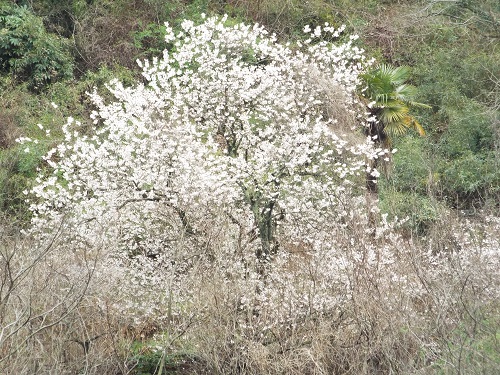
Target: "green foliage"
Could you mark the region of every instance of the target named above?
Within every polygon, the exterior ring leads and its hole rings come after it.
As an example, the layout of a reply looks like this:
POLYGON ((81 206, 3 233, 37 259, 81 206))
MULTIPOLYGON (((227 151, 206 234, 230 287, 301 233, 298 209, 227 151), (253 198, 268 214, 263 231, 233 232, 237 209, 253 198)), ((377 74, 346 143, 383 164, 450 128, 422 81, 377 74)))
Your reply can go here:
POLYGON ((429 190, 432 186, 434 178, 433 164, 431 160, 431 156, 426 148, 428 140, 424 138, 406 137, 397 142, 397 151, 393 157, 393 171, 391 172, 389 181, 385 181, 384 184, 396 187, 401 191, 406 191, 426 195, 429 190))
POLYGON ((395 145, 399 151, 394 155, 394 169, 389 185, 383 184, 400 191, 411 191, 422 195, 431 194, 431 196, 441 198, 452 207, 464 209, 481 206, 488 200, 498 198, 500 182, 500 172, 498 159, 497 140, 493 131, 491 113, 486 112, 486 108, 474 102, 462 97, 462 107, 447 106, 442 107, 440 111, 427 118, 426 122, 436 124, 432 130, 433 136, 422 139, 409 138, 398 140, 395 145))
POLYGON ((40 164, 43 155, 45 155, 48 150, 46 144, 39 143, 35 144, 32 143, 28 146, 23 148, 22 146, 17 148, 17 156, 16 171, 21 174, 29 178, 33 178, 36 177, 36 169, 40 164))
POLYGON ((36 1, 31 1, 29 5, 33 10, 33 12, 43 19, 48 31, 69 38, 72 36, 75 30, 75 24, 88 12, 91 4, 96 1, 90 0, 38 0, 36 1))
POLYGON ((441 153, 447 157, 454 158, 470 152, 475 153, 492 150, 494 147, 494 139, 491 121, 486 112, 486 108, 468 100, 464 100, 462 105, 458 108, 453 108, 445 107, 442 109, 447 115, 448 128, 439 141, 438 148, 441 153))
POLYGON ((154 345, 152 346, 139 342, 135 342, 132 347, 132 355, 130 359, 134 366, 133 375, 162 375, 177 374, 182 369, 184 369, 194 362, 191 355, 181 352, 168 352, 159 348, 154 345))
POLYGON ((414 70, 416 79, 426 102, 436 107, 447 106, 458 106, 463 104, 463 98, 467 98, 482 101, 486 104, 491 104, 494 99, 494 94, 498 87, 497 78, 500 73, 499 55, 484 51, 478 51, 472 55, 465 47, 444 43, 434 48, 430 48, 428 52, 423 51, 422 61, 415 66, 414 70))
POLYGON ((386 188, 380 192, 380 208, 382 212, 388 214, 391 219, 397 218, 402 219, 408 219, 403 225, 404 228, 420 235, 425 234, 430 227, 438 220, 441 208, 440 204, 428 197, 414 192, 399 191, 386 188))
MULTIPOLYGON (((488 14, 498 19, 498 1, 482 1, 433 2, 430 12, 419 18, 419 22, 406 22, 402 19, 408 15, 391 7, 392 24, 386 26, 387 33, 398 30, 392 34, 391 45, 405 47, 391 51, 393 59, 412 65, 413 77, 412 83, 419 87, 418 101, 432 105, 432 111, 423 110, 415 112, 426 126, 428 137, 422 142, 405 143, 404 139, 396 139, 393 146, 401 150, 394 157, 395 165, 390 184, 380 184, 382 189, 394 189, 399 192, 409 191, 437 199, 451 207, 464 209, 484 207, 485 203, 498 201, 498 151, 499 137, 495 129, 498 118, 500 63, 500 52, 491 36, 485 36, 492 33, 493 29, 470 32, 479 25, 479 16, 488 14), (418 167, 419 162, 423 163, 422 168, 418 167)), ((366 32, 380 33, 377 25, 367 25, 366 32)), ((384 19, 380 16, 374 20, 384 19)), ((422 8, 414 10, 422 12, 422 8)))
POLYGON ((439 176, 439 195, 454 207, 467 209, 471 206, 480 206, 490 198, 498 196, 498 187, 500 183, 500 173, 496 145, 498 141, 494 134, 492 113, 486 107, 462 96, 460 101, 443 106, 440 111, 441 121, 447 126, 431 146, 436 159, 435 167, 439 176))
MULTIPOLYGON (((475 306, 468 311, 468 316, 450 332, 446 340, 447 351, 443 353, 441 359, 435 362, 432 366, 435 374, 444 375, 448 375, 460 373, 465 374, 498 374, 500 367, 500 325, 498 311, 498 306, 493 306, 492 311, 488 311, 488 316, 475 306)), ((483 308, 484 310, 489 309, 489 306, 483 308)))
POLYGON ((46 153, 47 149, 46 145, 40 144, 34 144, 29 146, 29 152, 25 152, 26 146, 19 145, 11 149, 0 151, 0 211, 7 213, 21 222, 26 222, 29 217, 27 209, 26 197, 23 192, 30 187, 36 176, 36 170, 40 163, 42 156, 46 153))
POLYGON ((500 39, 500 21, 498 17, 500 13, 500 3, 496 0, 458 0, 451 2, 450 1, 438 0, 432 4, 437 11, 450 18, 451 21, 460 25, 468 27, 473 31, 485 37, 500 39))
POLYGON ((139 50, 143 52, 137 58, 143 58, 150 59, 156 56, 161 56, 163 51, 167 46, 165 41, 166 29, 165 25, 159 25, 155 23, 149 23, 145 28, 139 31, 133 33, 134 46, 139 50))
POLYGON ((138 350, 136 354, 132 356, 131 360, 136 363, 134 368, 135 374, 140 375, 153 375, 157 374, 162 360, 163 354, 161 351, 157 351, 147 350, 144 351, 138 350))
POLYGON ((42 20, 29 11, 26 7, 5 6, 0 9, 0 68, 4 73, 12 72, 20 79, 29 82, 31 88, 40 89, 52 82, 72 78, 73 63, 67 41, 47 32, 44 27, 42 20))
POLYGON ((476 154, 468 152, 453 160, 445 163, 441 172, 443 188, 445 196, 454 204, 462 207, 468 204, 477 204, 477 201, 484 201, 489 195, 498 194, 500 183, 500 172, 498 162, 494 153, 488 153, 476 154), (458 199, 461 204, 456 204, 458 199))

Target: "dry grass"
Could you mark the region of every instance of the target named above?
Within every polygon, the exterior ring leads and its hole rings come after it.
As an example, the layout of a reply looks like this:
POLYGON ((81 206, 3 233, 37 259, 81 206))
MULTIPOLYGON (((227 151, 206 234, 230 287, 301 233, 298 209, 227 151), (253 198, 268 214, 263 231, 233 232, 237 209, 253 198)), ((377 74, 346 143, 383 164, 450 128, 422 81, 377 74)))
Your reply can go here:
POLYGON ((63 240, 71 237, 63 226, 50 248, 15 234, 15 230, 2 232, 1 262, 2 276, 0 311, 2 326, 0 372, 22 374, 41 373, 134 374, 139 356, 144 360, 156 353, 189 353, 190 360, 179 361, 179 373, 212 374, 386 374, 468 373, 496 374, 500 366, 498 351, 498 249, 500 244, 498 219, 491 218, 475 224, 457 220, 442 237, 455 239, 462 247, 431 256, 429 248, 401 239, 393 229, 379 230, 376 239, 361 218, 344 227, 331 227, 330 240, 318 246, 289 240, 282 234, 282 255, 275 258, 266 279, 259 280, 249 263, 239 263, 244 250, 253 247, 252 239, 243 237, 235 241, 236 227, 228 220, 215 220, 205 226, 202 233, 212 242, 194 242, 187 238, 178 240, 179 250, 197 253, 199 258, 180 273, 156 265, 155 277, 150 284, 132 285, 127 272, 119 272, 104 258, 104 252, 77 246, 71 254, 60 254, 58 249, 68 249, 63 240), (145 313, 140 304, 128 309, 129 301, 154 304, 145 313), (12 283, 11 274, 23 276, 12 283), (150 300, 162 294, 173 297, 150 300), (173 277, 180 280, 172 285, 173 277))
POLYGON ((10 147, 14 144, 15 139, 19 137, 20 133, 15 124, 15 119, 13 115, 4 112, 0 114, 0 149, 6 149, 10 147))

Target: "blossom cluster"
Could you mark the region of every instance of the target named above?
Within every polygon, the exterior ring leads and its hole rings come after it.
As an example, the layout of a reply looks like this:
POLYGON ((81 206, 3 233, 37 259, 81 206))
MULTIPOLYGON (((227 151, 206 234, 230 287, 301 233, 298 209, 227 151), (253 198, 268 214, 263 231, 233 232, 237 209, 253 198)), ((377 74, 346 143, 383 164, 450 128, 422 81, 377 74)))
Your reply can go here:
MULTIPOLYGON (((311 37, 299 50, 280 44, 261 27, 241 24, 226 26, 226 18, 209 18, 199 26, 187 20, 182 25, 183 31, 176 33, 168 26, 166 40, 174 47, 164 51, 163 58, 140 62, 147 83, 125 88, 119 81, 111 81, 108 88, 117 100, 108 104, 95 92, 90 95, 98 109, 92 116, 97 127, 92 136, 78 134, 79 123, 71 118, 63 128, 65 140, 45 156, 54 173, 39 178, 32 192, 37 198, 32 207, 37 221, 68 210, 81 219, 96 219, 108 225, 120 225, 128 221, 131 228, 122 232, 130 234, 147 226, 136 223, 152 220, 157 209, 181 210, 196 216, 201 206, 214 205, 242 208, 242 222, 249 208, 263 212, 272 204, 279 208, 284 218, 325 220, 335 211, 366 167, 366 160, 383 154, 383 150, 374 150, 370 140, 356 135, 355 142, 346 134, 345 121, 346 114, 364 115, 362 108, 356 105, 355 89, 365 60, 362 51, 353 45, 353 40, 339 45, 313 40, 323 33, 339 34, 330 25, 310 31, 311 37)), ((152 229, 148 222, 147 231, 152 229)))

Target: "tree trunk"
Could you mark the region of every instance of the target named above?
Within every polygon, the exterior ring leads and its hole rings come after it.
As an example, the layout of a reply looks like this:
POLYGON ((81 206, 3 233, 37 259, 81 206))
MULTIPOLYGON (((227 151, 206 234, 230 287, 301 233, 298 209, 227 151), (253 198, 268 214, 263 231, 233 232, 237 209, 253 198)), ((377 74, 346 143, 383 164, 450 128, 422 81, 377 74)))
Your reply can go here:
POLYGON ((377 168, 379 162, 378 158, 375 158, 369 165, 370 169, 371 170, 366 172, 366 186, 368 193, 373 195, 378 198, 378 178, 372 175, 371 172, 372 170, 377 168))
POLYGON ((276 223, 272 216, 273 212, 274 202, 270 202, 265 206, 259 214, 255 219, 258 225, 259 232, 259 236, 261 241, 261 247, 256 252, 257 259, 261 261, 268 261, 272 255, 276 253, 277 243, 275 236, 276 227, 276 223))
POLYGON ((260 245, 255 252, 258 270, 259 274, 265 274, 266 266, 269 262, 272 255, 276 253, 278 245, 276 238, 276 228, 277 224, 275 219, 273 217, 275 202, 273 201, 267 201, 263 202, 255 197, 250 200, 251 207, 259 233, 260 245))

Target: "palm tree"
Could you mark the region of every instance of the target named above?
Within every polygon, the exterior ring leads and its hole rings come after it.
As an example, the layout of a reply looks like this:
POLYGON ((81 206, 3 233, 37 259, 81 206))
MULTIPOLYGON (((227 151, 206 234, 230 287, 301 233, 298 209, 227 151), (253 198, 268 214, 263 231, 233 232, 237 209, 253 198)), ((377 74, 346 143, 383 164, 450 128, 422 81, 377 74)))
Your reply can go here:
MULTIPOLYGON (((394 67, 388 64, 381 64, 376 67, 362 76, 364 87, 362 94, 362 98, 366 103, 369 108, 370 115, 375 120, 370 122, 366 132, 375 142, 386 148, 391 147, 393 137, 405 134, 408 130, 412 129, 418 132, 421 136, 425 135, 424 129, 410 113, 410 109, 415 107, 430 108, 428 105, 414 101, 417 91, 416 87, 405 83, 410 78, 410 68, 406 66, 394 67)), ((367 178, 367 187, 370 192, 377 193, 376 178, 370 175, 367 178)), ((371 166, 376 169, 378 162, 376 158, 371 166)))

